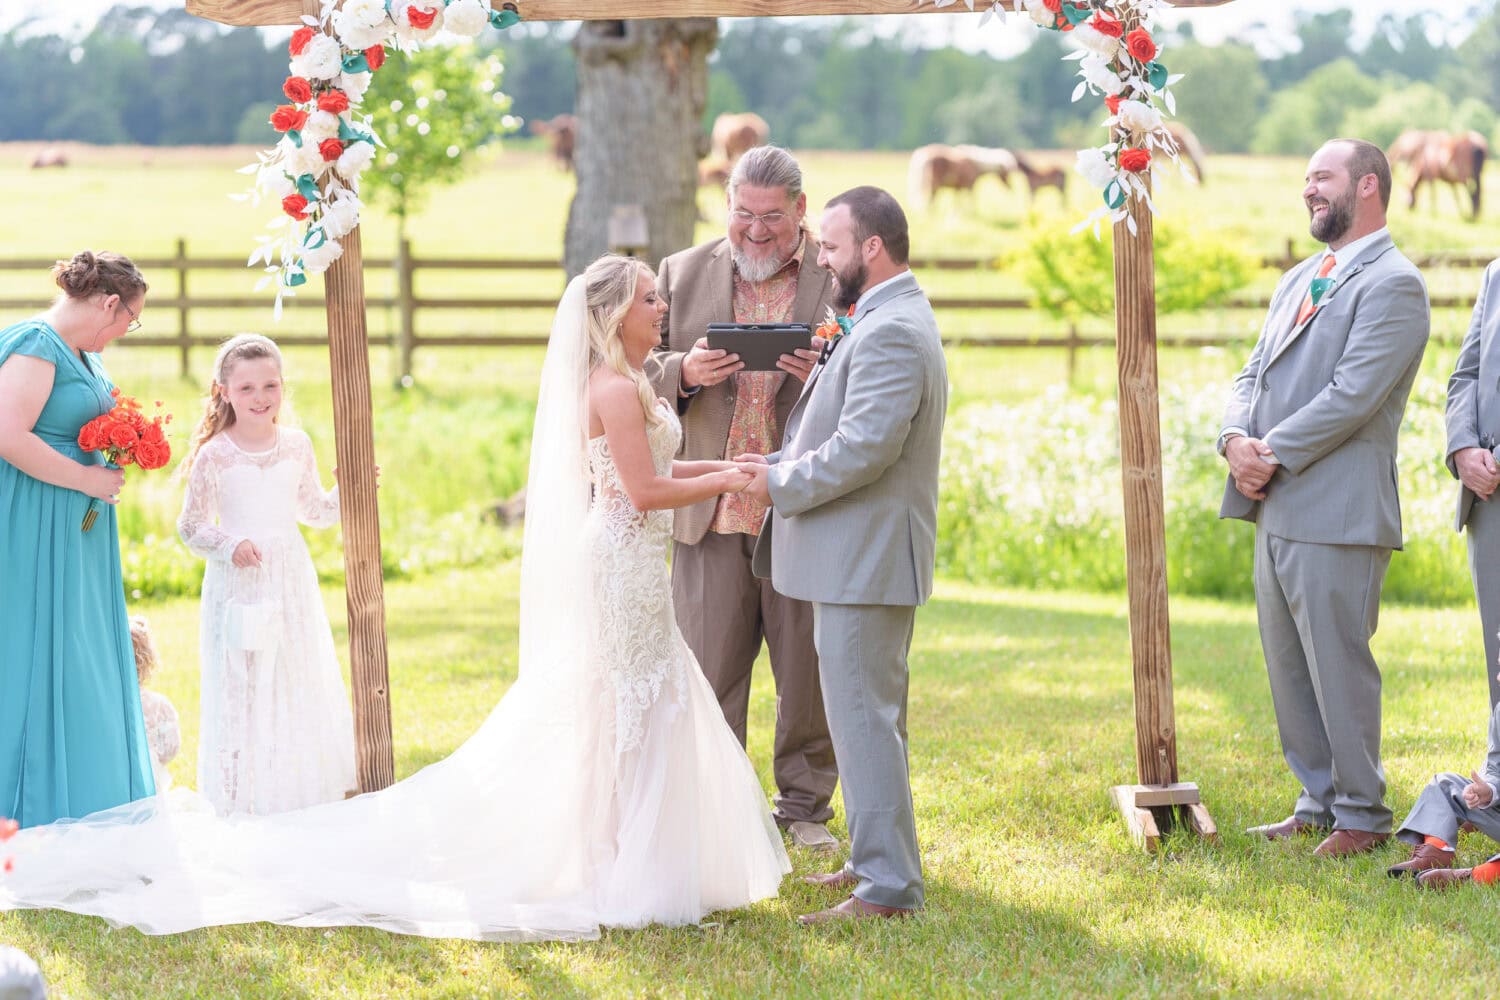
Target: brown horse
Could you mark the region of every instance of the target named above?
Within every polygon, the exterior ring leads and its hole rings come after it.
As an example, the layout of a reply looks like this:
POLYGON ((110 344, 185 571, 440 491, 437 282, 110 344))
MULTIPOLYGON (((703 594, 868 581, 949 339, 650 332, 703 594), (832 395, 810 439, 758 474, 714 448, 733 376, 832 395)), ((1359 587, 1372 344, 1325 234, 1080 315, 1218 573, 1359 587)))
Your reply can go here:
POLYGON ((1200 184, 1204 182, 1203 164, 1206 154, 1196 135, 1185 125, 1178 121, 1171 121, 1164 126, 1177 147, 1179 159, 1191 166, 1193 173, 1200 184))
POLYGON ((761 116, 752 112, 722 113, 716 117, 711 133, 711 157, 732 166, 749 149, 766 144, 769 138, 769 126, 761 116))
POLYGON ((972 192, 977 179, 987 174, 994 174, 1008 188, 1011 173, 1018 169, 1017 158, 1009 150, 968 145, 953 147, 934 143, 914 150, 909 163, 908 179, 910 200, 915 208, 929 205, 940 188, 948 188, 956 192, 972 192))
POLYGON ((550 152, 560 169, 571 171, 574 166, 574 154, 578 125, 576 117, 570 114, 560 114, 548 120, 534 120, 530 126, 531 131, 546 138, 550 152))
POLYGON ((1472 219, 1477 219, 1481 211, 1483 166, 1488 156, 1488 146, 1484 137, 1476 131, 1454 132, 1412 130, 1401 134, 1391 148, 1387 157, 1394 163, 1404 163, 1408 169, 1407 206, 1414 209, 1418 191, 1423 183, 1442 181, 1452 184, 1456 197, 1460 188, 1469 195, 1472 219))
POLYGON ((1028 185, 1029 199, 1033 204, 1038 191, 1044 188, 1051 187, 1056 189, 1065 201, 1067 173, 1060 165, 1047 168, 1039 167, 1028 158, 1020 154, 1015 154, 1019 169, 1026 178, 1028 185))

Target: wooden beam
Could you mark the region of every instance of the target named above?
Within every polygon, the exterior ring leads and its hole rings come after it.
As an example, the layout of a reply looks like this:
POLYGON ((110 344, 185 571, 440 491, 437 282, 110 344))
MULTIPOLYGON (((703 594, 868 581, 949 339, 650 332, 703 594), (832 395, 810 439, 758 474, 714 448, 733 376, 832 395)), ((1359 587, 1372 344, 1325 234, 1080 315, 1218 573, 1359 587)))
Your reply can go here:
MULTIPOLYGON (((940 8, 928 0, 636 0, 628 4, 615 0, 515 0, 514 5, 524 21, 645 19, 650 18, 845 15, 916 13, 969 13, 965 0, 940 8)), ((299 25, 304 12, 303 0, 185 0, 188 14, 231 25, 299 25)), ((1173 7, 1194 8, 1222 6, 1233 0, 1166 0, 1173 7)), ((1005 0, 1004 6, 1013 8, 1016 0, 1005 0)), ((501 0, 491 0, 492 6, 500 6, 501 0)))

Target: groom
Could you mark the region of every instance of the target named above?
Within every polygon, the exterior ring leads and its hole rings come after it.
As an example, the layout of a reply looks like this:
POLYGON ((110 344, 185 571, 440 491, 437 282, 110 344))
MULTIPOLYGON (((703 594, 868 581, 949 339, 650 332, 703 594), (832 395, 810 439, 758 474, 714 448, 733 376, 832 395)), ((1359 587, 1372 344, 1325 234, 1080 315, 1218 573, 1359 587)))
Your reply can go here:
POLYGON ((771 506, 754 552, 753 570, 787 596, 812 602, 822 690, 840 776, 852 854, 843 870, 807 881, 852 893, 842 904, 801 917, 802 923, 909 914, 923 905, 923 887, 909 779, 906 722, 909 652, 916 607, 930 596, 934 563, 939 456, 948 389, 945 361, 933 311, 908 267, 908 228, 903 210, 889 193, 866 185, 829 200, 822 216, 818 263, 832 271, 836 304, 853 322, 829 343, 787 420, 783 450, 765 457, 739 456, 765 465, 746 490, 771 506))

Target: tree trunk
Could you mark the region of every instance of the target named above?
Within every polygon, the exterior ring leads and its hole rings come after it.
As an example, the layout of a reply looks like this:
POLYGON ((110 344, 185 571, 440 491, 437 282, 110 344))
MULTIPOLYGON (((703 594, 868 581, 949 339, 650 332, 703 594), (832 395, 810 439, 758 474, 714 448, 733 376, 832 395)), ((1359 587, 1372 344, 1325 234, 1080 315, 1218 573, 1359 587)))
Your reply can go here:
POLYGON ((564 264, 570 278, 611 246, 610 221, 619 206, 639 206, 647 224, 647 239, 642 257, 653 266, 666 255, 692 245, 696 217, 697 155, 707 94, 707 58, 718 40, 717 21, 709 18, 583 22, 574 40, 578 68, 576 164, 577 187, 566 226, 564 264))

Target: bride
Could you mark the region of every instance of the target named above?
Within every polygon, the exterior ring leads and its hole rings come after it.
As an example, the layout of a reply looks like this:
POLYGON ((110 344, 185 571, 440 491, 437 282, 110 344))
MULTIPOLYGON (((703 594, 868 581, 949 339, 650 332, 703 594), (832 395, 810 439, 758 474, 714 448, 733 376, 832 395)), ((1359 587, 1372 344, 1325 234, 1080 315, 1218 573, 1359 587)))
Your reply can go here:
POLYGON ((663 311, 650 269, 631 259, 606 255, 570 282, 557 311, 542 375, 531 453, 521 579, 520 671, 518 679, 477 732, 453 755, 380 792, 289 813, 219 818, 197 795, 143 800, 80 819, 22 830, 9 843, 16 867, 0 884, 0 909, 51 908, 90 914, 157 934, 256 920, 303 926, 360 925, 425 936, 501 940, 572 939, 596 937, 600 927, 694 924, 710 913, 775 895, 789 864, 760 784, 675 624, 665 555, 673 508, 746 485, 751 476, 726 462, 673 462, 682 433, 673 409, 652 395, 641 368, 659 338, 663 311))

